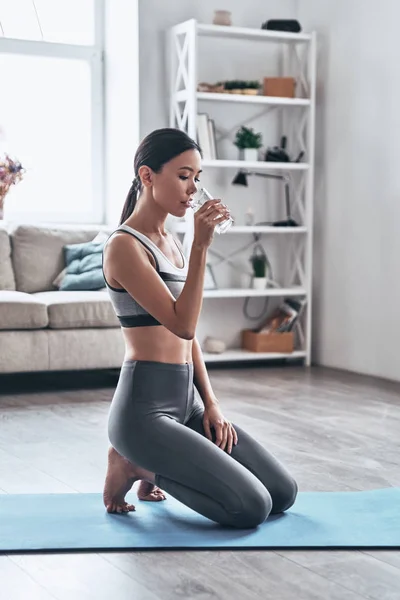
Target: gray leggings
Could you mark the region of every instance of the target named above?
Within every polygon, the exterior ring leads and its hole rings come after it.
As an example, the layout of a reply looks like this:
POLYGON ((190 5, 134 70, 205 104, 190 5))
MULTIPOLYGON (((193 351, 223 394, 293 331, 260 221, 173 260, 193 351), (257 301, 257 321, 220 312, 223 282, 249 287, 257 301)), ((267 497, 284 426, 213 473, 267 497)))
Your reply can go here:
POLYGON ((234 425, 238 438, 238 444, 234 446, 230 455, 219 448, 205 436, 202 423, 204 408, 194 394, 193 365, 128 360, 123 363, 119 379, 109 412, 108 433, 111 444, 121 455, 139 466, 156 474, 155 481, 159 487, 195 511, 220 524, 241 528, 252 528, 262 523, 270 514, 284 511, 294 503, 297 492, 297 484, 280 463, 263 447, 238 426, 234 425))

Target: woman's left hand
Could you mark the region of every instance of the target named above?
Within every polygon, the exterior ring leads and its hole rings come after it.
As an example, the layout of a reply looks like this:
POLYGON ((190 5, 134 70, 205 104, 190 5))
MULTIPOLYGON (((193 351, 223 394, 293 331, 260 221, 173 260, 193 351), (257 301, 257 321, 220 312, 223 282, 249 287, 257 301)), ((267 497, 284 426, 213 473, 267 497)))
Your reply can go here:
POLYGON ((237 445, 238 439, 237 434, 233 426, 223 415, 217 404, 205 408, 203 419, 203 425, 207 438, 212 441, 211 428, 214 428, 216 436, 215 444, 223 450, 226 449, 229 454, 231 453, 233 445, 237 445))

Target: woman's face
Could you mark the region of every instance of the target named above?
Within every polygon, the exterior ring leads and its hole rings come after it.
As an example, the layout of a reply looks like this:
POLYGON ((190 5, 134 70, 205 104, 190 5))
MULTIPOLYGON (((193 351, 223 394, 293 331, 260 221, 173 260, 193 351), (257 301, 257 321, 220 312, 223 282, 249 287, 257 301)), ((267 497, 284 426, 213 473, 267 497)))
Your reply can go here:
POLYGON ((164 165, 160 173, 152 173, 152 189, 154 201, 173 216, 182 217, 190 206, 189 203, 198 186, 201 169, 201 158, 200 154, 196 149, 186 151, 174 158, 164 165))

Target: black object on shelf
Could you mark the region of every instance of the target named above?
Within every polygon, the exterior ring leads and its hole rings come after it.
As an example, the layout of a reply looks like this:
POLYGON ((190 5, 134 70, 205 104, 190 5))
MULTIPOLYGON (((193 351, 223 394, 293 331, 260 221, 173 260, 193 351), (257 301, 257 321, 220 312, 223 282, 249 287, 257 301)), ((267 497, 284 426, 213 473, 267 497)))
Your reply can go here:
POLYGON ((272 222, 272 226, 281 227, 297 227, 298 223, 291 217, 290 196, 290 181, 287 175, 278 175, 240 170, 233 179, 232 184, 235 185, 241 185, 247 187, 248 185, 247 177, 251 175, 284 181, 285 193, 286 219, 279 221, 272 222))
MULTIPOLYGON (((287 140, 286 136, 282 136, 281 141, 281 145, 267 148, 265 156, 265 161, 270 162, 292 162, 286 150, 287 140)), ((304 151, 301 151, 298 156, 294 162, 299 162, 304 155, 304 151)))
POLYGON ((301 25, 297 20, 293 19, 271 19, 262 24, 261 28, 263 29, 288 32, 299 33, 301 30, 301 25))

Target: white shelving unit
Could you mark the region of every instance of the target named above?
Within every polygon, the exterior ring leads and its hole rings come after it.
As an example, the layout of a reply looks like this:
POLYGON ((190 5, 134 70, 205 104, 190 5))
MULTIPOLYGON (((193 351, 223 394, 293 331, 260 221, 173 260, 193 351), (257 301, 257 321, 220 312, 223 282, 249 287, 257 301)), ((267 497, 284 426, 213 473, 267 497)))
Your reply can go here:
POLYGON ((270 288, 260 289, 227 288, 212 290, 204 290, 203 297, 206 298, 230 298, 253 297, 287 297, 306 296, 306 289, 299 287, 294 287, 292 288, 270 288))
POLYGON ((245 168, 245 169, 261 171, 304 171, 308 170, 310 165, 306 163, 286 163, 254 161, 249 161, 245 162, 241 160, 202 160, 202 167, 213 168, 228 168, 237 170, 245 168))
MULTIPOLYGON (((230 349, 221 354, 204 354, 206 362, 213 362, 286 359, 302 360, 305 365, 309 365, 311 358, 311 322, 313 197, 315 113, 316 51, 316 33, 291 33, 236 27, 230 27, 200 24, 192 18, 169 29, 168 46, 170 65, 170 126, 182 129, 193 139, 197 139, 196 124, 197 113, 222 104, 229 110, 234 110, 235 105, 262 106, 279 109, 282 129, 288 139, 289 146, 293 147, 294 141, 305 153, 303 163, 281 163, 260 161, 246 162, 239 160, 202 160, 202 169, 229 169, 234 173, 240 169, 252 171, 296 176, 296 189, 292 190, 292 204, 296 209, 301 221, 299 227, 253 226, 232 226, 225 235, 271 236, 272 240, 286 235, 290 266, 284 289, 274 287, 263 290, 231 288, 204 291, 204 299, 260 297, 303 297, 307 302, 296 329, 297 346, 295 352, 290 354, 249 352, 241 349, 230 349), (223 53, 223 38, 233 38, 255 42, 260 44, 273 43, 282 45, 282 76, 295 72, 301 97, 283 98, 265 96, 198 92, 198 46, 199 36, 217 37, 221 39, 220 49, 223 53), (296 116, 295 126, 284 118, 291 110, 296 116)), ((176 230, 185 235, 186 247, 190 247, 193 234, 193 218, 178 224, 176 230)))
MULTIPOLYGON (((204 35, 212 37, 238 38, 250 40, 269 41, 293 43, 307 43, 312 41, 313 34, 296 33, 273 31, 238 27, 224 26, 217 26, 213 25, 196 23, 197 27, 197 33, 200 35, 204 35)), ((177 26, 185 28, 187 24, 192 23, 192 19, 177 26)))
POLYGON ((297 360, 302 359, 306 359, 306 351, 296 351, 290 354, 278 353, 248 352, 244 350, 236 349, 231 349, 219 354, 203 353, 205 362, 212 363, 232 362, 243 361, 261 361, 270 360, 295 359, 297 360))
MULTIPOLYGON (((301 98, 286 98, 263 96, 249 96, 238 94, 229 94, 213 93, 197 92, 196 97, 198 101, 205 101, 222 102, 248 104, 259 105, 288 106, 291 107, 300 106, 302 107, 310 105, 310 100, 301 98)), ((180 101, 184 101, 187 96, 186 90, 177 93, 177 99, 180 101)))
MULTIPOLYGON (((274 235, 305 234, 307 231, 306 227, 301 226, 295 227, 285 227, 287 228, 280 227, 256 225, 252 226, 237 226, 233 225, 224 235, 239 234, 250 234, 254 233, 274 235)), ((175 226, 175 231, 178 233, 186 233, 187 229, 186 223, 178 222, 175 226)))

